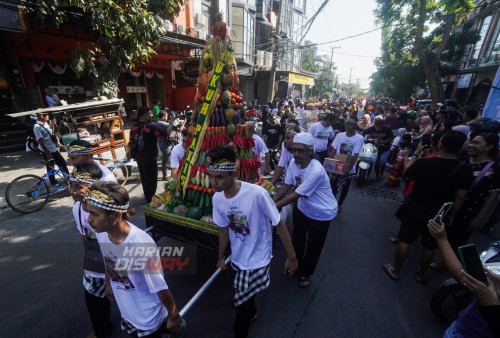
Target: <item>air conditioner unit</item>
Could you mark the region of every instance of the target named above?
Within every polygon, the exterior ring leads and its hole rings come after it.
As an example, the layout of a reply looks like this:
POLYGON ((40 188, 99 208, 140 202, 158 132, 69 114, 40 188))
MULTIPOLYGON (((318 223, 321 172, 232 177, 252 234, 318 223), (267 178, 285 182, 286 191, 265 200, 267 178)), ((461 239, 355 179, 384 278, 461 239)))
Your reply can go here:
POLYGON ((265 52, 264 63, 264 68, 269 69, 272 67, 273 58, 273 54, 270 52, 265 52))
POLYGON ((181 34, 185 34, 185 27, 183 25, 179 25, 178 23, 177 28, 177 33, 181 34))
POLYGON ((170 21, 166 20, 164 20, 164 26, 167 31, 172 31, 173 29, 173 25, 170 21))
POLYGON ((265 53, 265 51, 261 51, 259 50, 258 49, 256 58, 256 62, 255 66, 258 67, 263 67, 264 63, 265 53))

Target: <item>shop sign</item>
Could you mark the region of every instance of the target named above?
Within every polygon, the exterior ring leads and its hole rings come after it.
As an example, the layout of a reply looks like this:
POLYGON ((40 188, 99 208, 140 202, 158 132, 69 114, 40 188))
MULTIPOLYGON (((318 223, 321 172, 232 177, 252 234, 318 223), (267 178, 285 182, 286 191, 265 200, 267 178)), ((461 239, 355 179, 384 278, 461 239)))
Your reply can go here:
POLYGON ((147 91, 146 87, 142 86, 127 86, 127 93, 146 93, 147 91))
POLYGON ((314 78, 305 75, 293 73, 289 73, 288 78, 288 82, 298 84, 311 85, 309 86, 314 85, 314 78))
POLYGON ((198 79, 200 73, 199 72, 200 58, 191 58, 183 61, 181 68, 181 71, 182 75, 186 80, 195 81, 198 79))

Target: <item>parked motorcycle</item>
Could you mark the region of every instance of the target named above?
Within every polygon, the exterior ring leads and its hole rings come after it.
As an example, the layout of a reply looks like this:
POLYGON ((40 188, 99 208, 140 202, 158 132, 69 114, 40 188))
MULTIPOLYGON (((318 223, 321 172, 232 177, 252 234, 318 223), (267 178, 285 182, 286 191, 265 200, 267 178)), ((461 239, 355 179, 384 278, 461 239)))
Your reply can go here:
MULTIPOLYGON (((439 320, 448 325, 450 324, 458 318, 460 312, 464 310, 473 300, 473 295, 467 288, 453 278, 451 278, 446 280, 435 290, 431 299, 431 309, 433 313, 439 320)), ((500 276, 500 241, 492 242, 487 250, 482 252, 480 256, 484 267, 486 267, 496 274, 500 276)))
POLYGON ((374 143, 372 139, 366 139, 364 145, 360 154, 359 153, 358 162, 357 180, 359 188, 365 185, 372 168, 377 160, 378 150, 374 143))

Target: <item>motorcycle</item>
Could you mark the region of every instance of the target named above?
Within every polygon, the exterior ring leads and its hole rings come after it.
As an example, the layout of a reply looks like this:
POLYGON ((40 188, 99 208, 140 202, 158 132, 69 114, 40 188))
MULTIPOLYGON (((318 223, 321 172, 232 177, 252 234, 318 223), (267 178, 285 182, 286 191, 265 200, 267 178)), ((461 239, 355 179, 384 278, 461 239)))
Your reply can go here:
POLYGON ((372 139, 366 139, 364 145, 360 154, 358 158, 358 169, 356 178, 357 178, 358 185, 360 188, 364 186, 366 182, 371 171, 372 166, 375 164, 378 154, 378 150, 374 143, 372 139))
MULTIPOLYGON (((473 295, 467 288, 453 278, 449 278, 442 283, 434 292, 430 303, 432 312, 439 320, 448 325, 450 324, 458 318, 460 312, 464 310, 473 300, 473 295)), ((492 242, 487 250, 482 252, 480 256, 484 267, 486 267, 496 274, 500 276, 500 241, 492 242)))

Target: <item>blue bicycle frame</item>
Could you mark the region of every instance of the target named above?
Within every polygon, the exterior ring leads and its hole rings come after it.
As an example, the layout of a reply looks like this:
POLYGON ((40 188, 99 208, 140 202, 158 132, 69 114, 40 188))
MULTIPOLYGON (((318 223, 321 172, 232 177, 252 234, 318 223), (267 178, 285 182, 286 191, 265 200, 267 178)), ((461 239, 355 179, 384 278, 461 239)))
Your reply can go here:
POLYGON ((42 188, 46 183, 50 176, 58 177, 64 181, 64 182, 68 181, 71 176, 71 175, 67 174, 59 168, 56 171, 52 166, 50 170, 50 171, 42 176, 42 179, 41 179, 38 187, 32 194, 33 199, 40 199, 57 194, 68 189, 67 185, 63 186, 59 186, 57 190, 53 191, 48 191, 50 192, 46 195, 39 195, 40 192, 42 188))

